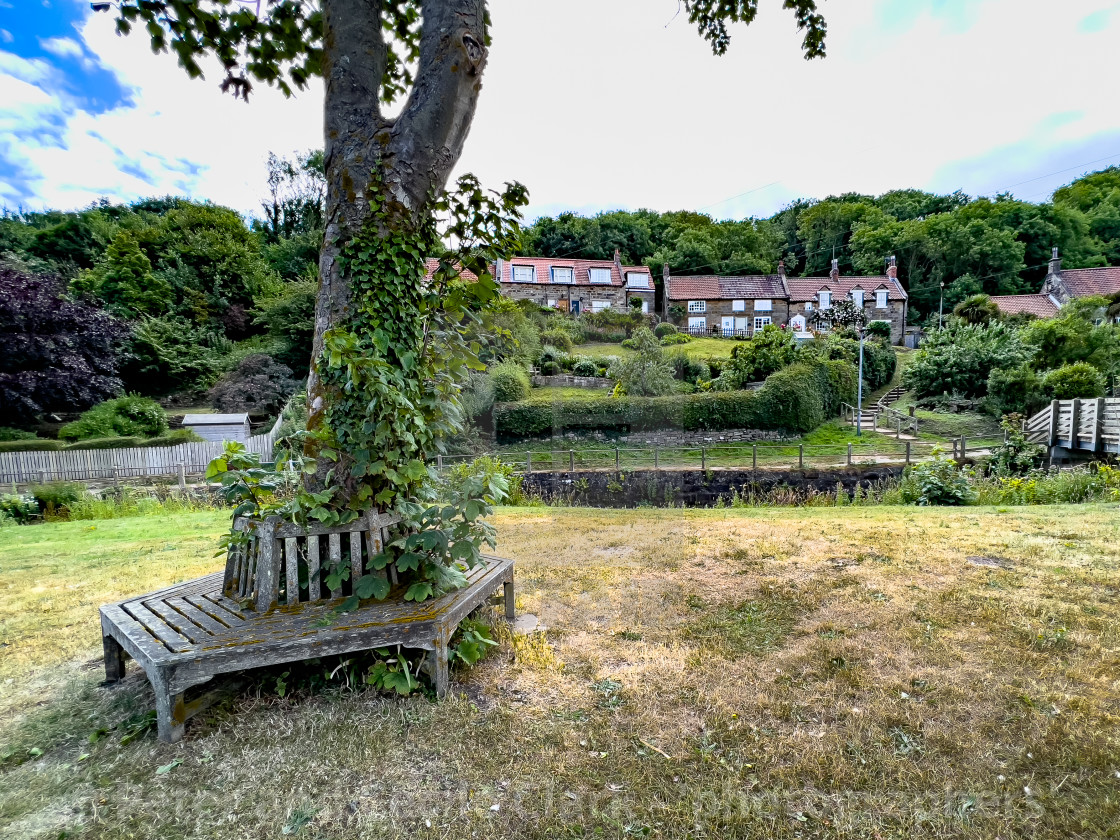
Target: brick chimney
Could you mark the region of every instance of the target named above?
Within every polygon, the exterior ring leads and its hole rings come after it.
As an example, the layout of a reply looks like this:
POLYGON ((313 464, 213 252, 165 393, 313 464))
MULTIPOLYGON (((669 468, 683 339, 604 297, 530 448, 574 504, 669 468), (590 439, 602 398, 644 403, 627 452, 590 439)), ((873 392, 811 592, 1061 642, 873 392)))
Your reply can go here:
POLYGON ((779 277, 782 281, 786 281, 786 268, 785 264, 784 259, 780 259, 778 264, 777 271, 779 277))
POLYGON ((895 256, 892 256, 888 258, 886 273, 887 277, 893 280, 897 280, 898 276, 897 264, 897 260, 895 256))
POLYGON ((614 252, 614 263, 619 272, 620 276, 622 276, 621 251, 617 247, 614 252))
POLYGON ((831 268, 829 276, 832 281, 838 280, 839 276, 838 259, 832 259, 831 268))
POLYGON ((1049 265, 1049 275, 1054 276, 1059 276, 1061 273, 1061 260, 1058 247, 1052 247, 1052 256, 1049 265))

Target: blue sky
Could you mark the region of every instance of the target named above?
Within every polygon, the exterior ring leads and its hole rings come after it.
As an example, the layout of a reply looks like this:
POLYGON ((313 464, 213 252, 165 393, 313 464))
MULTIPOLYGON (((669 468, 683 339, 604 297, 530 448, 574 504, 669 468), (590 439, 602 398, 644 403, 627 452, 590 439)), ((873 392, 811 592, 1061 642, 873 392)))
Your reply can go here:
MULTIPOLYGON (((1007 191, 1035 201, 1085 171, 1120 162, 1120 109, 1115 108, 1120 2, 1109 0, 847 0, 823 4, 829 23, 829 58, 809 63, 800 58, 798 33, 778 0, 763 0, 756 24, 735 30, 729 55, 715 59, 677 11, 677 0, 567 0, 561 13, 541 0, 491 0, 494 40, 476 121, 459 167, 496 186, 516 178, 531 188, 531 214, 636 207, 703 209, 720 218, 770 214, 794 198, 908 187, 985 194, 1007 191)), ((123 200, 170 192, 208 198, 252 214, 265 188, 265 157, 321 145, 321 92, 315 88, 290 101, 264 89, 246 105, 216 91, 222 74, 212 67, 203 81, 189 81, 169 56, 152 56, 142 35, 118 38, 109 15, 97 15, 77 0, 0 0, 0 206, 81 207, 101 196, 123 200)))

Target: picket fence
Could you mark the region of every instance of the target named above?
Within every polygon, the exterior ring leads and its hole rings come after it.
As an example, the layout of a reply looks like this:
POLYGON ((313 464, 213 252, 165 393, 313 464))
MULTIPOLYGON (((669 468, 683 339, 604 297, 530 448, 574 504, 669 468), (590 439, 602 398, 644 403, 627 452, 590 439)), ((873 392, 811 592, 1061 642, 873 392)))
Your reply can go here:
MULTIPOLYGON (((0 484, 21 484, 51 481, 79 481, 159 476, 196 475, 203 474, 209 462, 224 450, 221 442, 194 442, 164 447, 143 447, 123 449, 6 452, 0 453, 0 484)), ((265 434, 251 436, 246 443, 247 451, 259 454, 262 462, 271 461, 281 422, 279 417, 270 431, 265 434)))

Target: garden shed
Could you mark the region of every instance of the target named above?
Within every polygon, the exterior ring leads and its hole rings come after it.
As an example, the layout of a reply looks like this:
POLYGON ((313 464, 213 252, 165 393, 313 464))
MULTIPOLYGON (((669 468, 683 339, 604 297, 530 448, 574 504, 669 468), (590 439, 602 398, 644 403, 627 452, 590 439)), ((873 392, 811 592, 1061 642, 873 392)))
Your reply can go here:
POLYGON ((250 428, 249 417, 247 413, 235 414, 188 414, 183 416, 182 427, 193 431, 204 440, 217 442, 234 441, 245 443, 250 439, 250 428))

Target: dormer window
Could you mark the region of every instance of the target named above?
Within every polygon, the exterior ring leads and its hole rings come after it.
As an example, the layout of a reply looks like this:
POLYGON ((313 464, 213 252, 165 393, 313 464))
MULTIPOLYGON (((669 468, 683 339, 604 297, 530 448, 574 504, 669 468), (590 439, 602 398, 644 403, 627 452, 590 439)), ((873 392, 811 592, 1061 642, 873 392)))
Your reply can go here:
POLYGON ((628 288, 635 289, 649 289, 648 275, 640 272, 628 272, 626 276, 628 288))
POLYGON ((825 310, 831 308, 831 292, 827 290, 822 290, 818 292, 818 301, 820 309, 825 310))
POLYGON ((884 309, 888 308, 888 290, 876 290, 876 307, 880 309, 884 309))
POLYGON ((552 283, 565 284, 571 284, 573 280, 573 269, 569 267, 551 267, 552 283))
POLYGON ((512 265, 512 276, 513 282, 521 282, 530 283, 535 282, 535 267, 531 265, 512 265))
POLYGON ((864 291, 861 289, 853 289, 850 294, 853 303, 857 308, 862 309, 864 306, 864 291))
POLYGON ((610 269, 604 268, 593 268, 589 270, 589 279, 591 284, 598 284, 607 285, 611 284, 611 273, 610 269))

